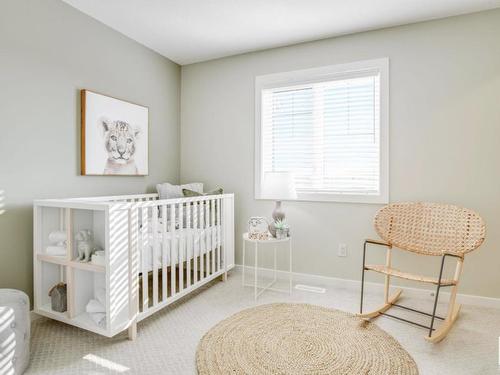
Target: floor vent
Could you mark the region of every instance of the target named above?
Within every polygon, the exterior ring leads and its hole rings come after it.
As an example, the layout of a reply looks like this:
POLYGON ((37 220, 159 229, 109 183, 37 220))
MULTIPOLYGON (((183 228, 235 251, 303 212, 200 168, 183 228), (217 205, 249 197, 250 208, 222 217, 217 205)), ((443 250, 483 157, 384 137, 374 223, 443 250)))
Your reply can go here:
POLYGON ((326 289, 324 288, 306 285, 301 284, 297 284, 296 286, 295 284, 295 289, 299 290, 304 291, 322 294, 326 293, 326 289))

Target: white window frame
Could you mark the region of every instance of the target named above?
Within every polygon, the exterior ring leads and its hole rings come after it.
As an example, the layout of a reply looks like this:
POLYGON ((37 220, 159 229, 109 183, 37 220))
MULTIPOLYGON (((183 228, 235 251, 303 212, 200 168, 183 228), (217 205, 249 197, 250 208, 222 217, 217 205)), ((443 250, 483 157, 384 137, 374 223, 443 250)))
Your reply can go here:
POLYGON ((255 77, 255 199, 268 199, 263 194, 261 189, 263 178, 262 162, 263 158, 262 149, 262 117, 261 113, 262 101, 262 90, 266 89, 284 87, 321 82, 345 77, 354 76, 366 71, 376 71, 380 73, 380 160, 380 174, 379 178, 380 184, 380 190, 379 195, 336 193, 297 193, 297 201, 310 201, 364 203, 385 204, 389 202, 389 58, 384 58, 375 59, 294 71, 259 76, 255 77))

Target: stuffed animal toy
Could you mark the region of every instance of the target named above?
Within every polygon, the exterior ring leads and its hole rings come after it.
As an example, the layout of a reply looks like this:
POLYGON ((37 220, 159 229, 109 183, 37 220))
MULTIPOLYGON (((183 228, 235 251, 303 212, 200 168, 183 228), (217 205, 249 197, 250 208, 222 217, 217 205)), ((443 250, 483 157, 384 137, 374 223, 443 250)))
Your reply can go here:
POLYGON ((82 230, 77 233, 75 238, 77 242, 77 247, 78 255, 77 260, 84 262, 89 262, 93 251, 92 236, 92 232, 89 230, 82 230))

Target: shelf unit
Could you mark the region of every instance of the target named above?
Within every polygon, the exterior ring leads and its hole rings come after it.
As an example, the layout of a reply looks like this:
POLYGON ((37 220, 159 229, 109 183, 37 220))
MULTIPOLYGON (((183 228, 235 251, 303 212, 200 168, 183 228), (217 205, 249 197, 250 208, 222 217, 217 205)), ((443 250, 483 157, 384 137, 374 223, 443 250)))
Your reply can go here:
POLYGON ((113 336, 128 328, 129 339, 134 339, 137 334, 137 322, 147 317, 218 277, 226 278, 228 270, 234 266, 234 196, 230 194, 206 197, 197 197, 161 200, 157 194, 139 194, 120 196, 34 200, 34 312, 47 317, 109 337, 113 336), (104 249, 104 266, 77 261, 76 234, 82 230, 92 230, 95 246, 104 249), (60 313, 52 310, 48 291, 60 281, 67 284, 67 311, 60 313), (55 230, 64 232, 65 236, 56 233, 51 239, 68 238, 64 256, 55 256, 48 252, 49 234, 55 230), (98 316, 86 314, 86 306, 91 299, 99 299, 105 306, 105 319, 96 324, 98 316), (170 212, 170 227, 167 220, 158 220, 159 211, 165 219, 170 212), (177 214, 181 223, 188 223, 177 228, 175 224, 177 214), (190 228, 197 234, 198 242, 194 241, 190 228))
POLYGON ((104 249, 107 265, 109 254, 109 239, 105 234, 109 214, 107 205, 83 205, 79 202, 69 203, 64 207, 54 207, 49 200, 35 202, 34 209, 34 309, 35 313, 79 327, 106 336, 111 337, 126 326, 126 321, 110 321, 109 314, 106 314, 105 324, 99 326, 86 311, 86 305, 90 299, 96 299, 97 289, 104 289, 106 301, 105 311, 109 311, 110 291, 109 271, 106 266, 76 260, 77 256, 77 244, 74 237, 80 230, 87 229, 92 231, 95 246, 104 249), (51 288, 59 282, 64 282, 67 286, 67 312, 59 312, 52 310, 49 292, 51 288), (66 255, 58 256, 47 254, 46 249, 49 244, 49 233, 55 230, 61 230, 66 232, 67 240, 66 255))
POLYGON ((52 263, 64 266, 70 266, 70 267, 93 272, 105 273, 106 270, 104 265, 100 265, 94 264, 90 262, 82 262, 74 260, 68 260, 64 257, 54 256, 43 254, 37 254, 38 260, 45 262, 52 263))

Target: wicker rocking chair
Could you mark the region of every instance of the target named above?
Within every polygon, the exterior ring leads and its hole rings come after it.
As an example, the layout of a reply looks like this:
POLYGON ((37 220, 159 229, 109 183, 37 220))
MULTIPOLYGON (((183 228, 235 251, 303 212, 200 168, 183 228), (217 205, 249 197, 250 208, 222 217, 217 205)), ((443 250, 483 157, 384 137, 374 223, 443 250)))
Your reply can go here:
POLYGON ((433 342, 439 342, 446 336, 457 318, 461 306, 455 302, 465 254, 478 248, 485 239, 485 224, 482 218, 471 210, 451 205, 431 203, 420 203, 406 202, 390 204, 379 210, 374 219, 375 230, 383 241, 367 239, 364 244, 360 312, 358 316, 367 319, 385 315, 425 328, 429 330, 427 340, 433 342), (393 295, 389 296, 390 278, 395 277, 421 282, 433 284, 437 286, 432 314, 404 306, 396 303, 400 297, 402 290, 398 288, 393 295), (391 258, 393 247, 423 255, 436 256, 441 256, 441 266, 438 278, 412 274, 400 271, 392 267, 391 258), (377 309, 370 312, 363 312, 364 275, 367 270, 385 274, 384 304, 377 309), (430 327, 385 312, 394 305, 407 310, 425 315, 431 318, 430 327), (365 264, 367 244, 383 246, 387 248, 385 265, 365 264), (436 316, 436 308, 441 287, 451 287, 451 292, 447 314, 445 318, 436 316), (443 278, 443 271, 446 257, 453 257, 456 261, 456 267, 454 277, 450 279, 443 278), (444 320, 438 329, 434 328, 435 319, 444 320))

